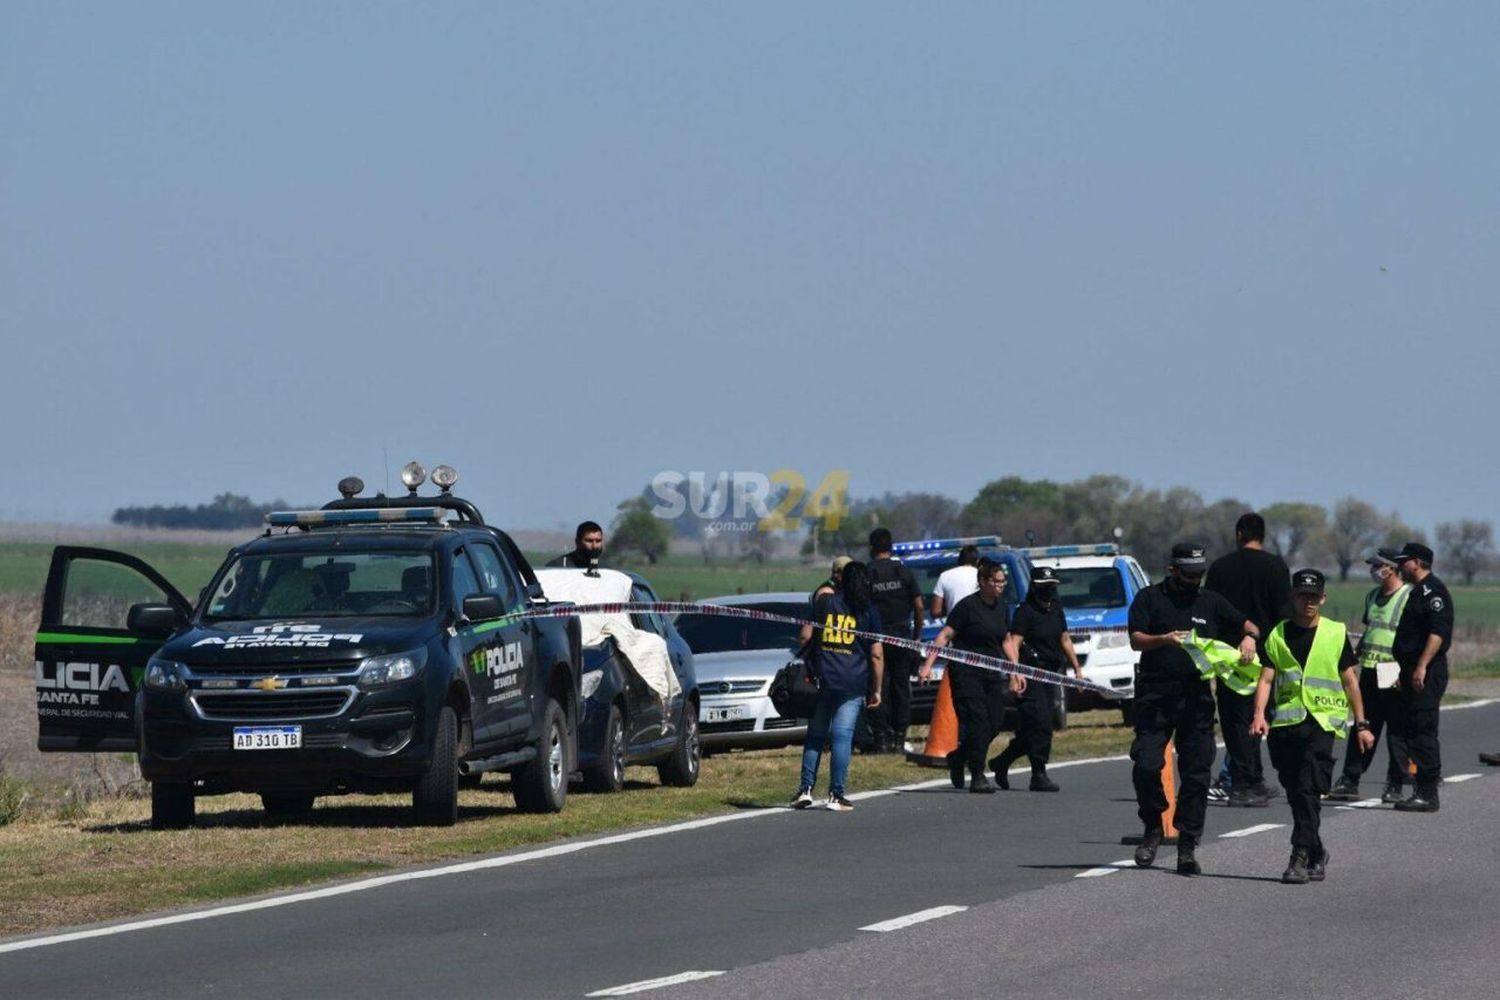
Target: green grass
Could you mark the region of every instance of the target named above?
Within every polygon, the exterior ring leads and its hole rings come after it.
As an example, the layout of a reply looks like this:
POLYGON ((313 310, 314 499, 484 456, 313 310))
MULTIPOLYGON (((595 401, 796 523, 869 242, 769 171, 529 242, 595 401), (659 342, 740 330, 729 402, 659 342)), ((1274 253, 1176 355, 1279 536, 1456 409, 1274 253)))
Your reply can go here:
MULTIPOLYGON (((1469 627, 1492 628, 1500 627, 1500 586, 1488 584, 1477 584, 1471 587, 1455 586, 1453 580, 1446 580, 1453 592, 1457 624, 1460 628, 1469 627)), ((1349 582, 1330 581, 1328 588, 1328 601, 1324 611, 1326 616, 1353 626, 1359 623, 1363 612, 1365 596, 1373 586, 1367 579, 1355 580, 1352 576, 1349 582)))
POLYGON ((1494 658, 1451 668, 1452 677, 1465 678, 1500 678, 1500 658, 1494 658))

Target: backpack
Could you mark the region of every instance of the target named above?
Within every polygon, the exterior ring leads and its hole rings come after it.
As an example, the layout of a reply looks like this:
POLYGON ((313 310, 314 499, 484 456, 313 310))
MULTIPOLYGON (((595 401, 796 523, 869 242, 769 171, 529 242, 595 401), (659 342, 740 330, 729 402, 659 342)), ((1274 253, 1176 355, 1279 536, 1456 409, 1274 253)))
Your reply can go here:
POLYGON ((769 697, 778 714, 785 718, 811 718, 816 709, 819 695, 819 684, 812 665, 815 661, 817 653, 816 637, 797 651, 795 657, 779 670, 773 679, 769 691, 769 697))

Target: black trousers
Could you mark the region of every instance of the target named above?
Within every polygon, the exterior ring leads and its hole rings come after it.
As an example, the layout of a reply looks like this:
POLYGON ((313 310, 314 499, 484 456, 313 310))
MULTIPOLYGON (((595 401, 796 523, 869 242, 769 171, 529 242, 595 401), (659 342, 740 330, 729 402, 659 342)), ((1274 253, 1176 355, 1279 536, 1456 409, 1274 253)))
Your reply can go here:
POLYGON ((996 672, 949 662, 947 666, 951 692, 959 725, 960 741, 959 754, 973 776, 984 772, 988 747, 1000 730, 1007 693, 1008 679, 996 672))
POLYGON ((1296 725, 1273 728, 1269 737, 1270 757, 1286 795, 1294 821, 1291 843, 1293 847, 1306 849, 1313 860, 1321 858, 1323 846, 1320 836, 1320 798, 1330 790, 1333 767, 1333 749, 1335 738, 1310 716, 1296 725))
POLYGON ((1397 701, 1397 713, 1401 718, 1401 737, 1396 736, 1396 726, 1392 724, 1388 739, 1399 745, 1392 752, 1404 752, 1416 765, 1416 781, 1419 786, 1434 786, 1441 780, 1441 758, 1439 736, 1439 706, 1448 681, 1447 662, 1429 665, 1425 688, 1421 693, 1410 690, 1410 668, 1403 667, 1400 697, 1397 701))
POLYGON ((1007 763, 1023 755, 1028 757, 1032 771, 1044 771, 1050 758, 1053 732, 1053 686, 1029 680, 1026 690, 1016 701, 1017 721, 1016 733, 1000 755, 1007 763))
POLYGON ((1397 732, 1405 723, 1405 714, 1401 707, 1401 692, 1397 689, 1378 689, 1377 671, 1372 668, 1361 668, 1359 682, 1364 709, 1376 742, 1368 751, 1361 752, 1352 738, 1347 746, 1342 772, 1344 778, 1357 783, 1373 762, 1382 732, 1389 727, 1387 742, 1388 766, 1386 776, 1386 784, 1402 785, 1406 782, 1408 758, 1407 743, 1403 732, 1397 732))
POLYGON ((1138 676, 1135 691, 1135 734, 1130 753, 1139 816, 1146 829, 1159 829, 1168 803, 1161 779, 1167 742, 1175 738, 1181 780, 1174 823, 1182 834, 1196 841, 1202 837, 1210 777, 1216 752, 1213 736, 1214 698, 1208 682, 1198 678, 1167 680, 1138 676))
POLYGON ((892 739, 899 745, 905 737, 910 719, 911 688, 910 679, 915 663, 916 655, 913 651, 886 645, 884 649, 884 670, 882 678, 882 704, 872 713, 871 728, 877 739, 892 739))
POLYGON ((1240 695, 1221 682, 1216 685, 1216 699, 1221 729, 1230 771, 1232 789, 1247 789, 1263 781, 1264 775, 1261 751, 1261 736, 1250 736, 1249 729, 1253 714, 1254 695, 1240 695))

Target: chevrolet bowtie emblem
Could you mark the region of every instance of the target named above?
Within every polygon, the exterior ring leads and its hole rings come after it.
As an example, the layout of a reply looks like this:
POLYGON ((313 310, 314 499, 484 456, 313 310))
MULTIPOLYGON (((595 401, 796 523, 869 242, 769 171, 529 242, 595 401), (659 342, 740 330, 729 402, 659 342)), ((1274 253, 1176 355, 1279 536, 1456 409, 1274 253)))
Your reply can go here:
POLYGON ((287 687, 288 681, 277 676, 273 675, 258 680, 252 683, 251 687, 264 691, 273 691, 287 687))

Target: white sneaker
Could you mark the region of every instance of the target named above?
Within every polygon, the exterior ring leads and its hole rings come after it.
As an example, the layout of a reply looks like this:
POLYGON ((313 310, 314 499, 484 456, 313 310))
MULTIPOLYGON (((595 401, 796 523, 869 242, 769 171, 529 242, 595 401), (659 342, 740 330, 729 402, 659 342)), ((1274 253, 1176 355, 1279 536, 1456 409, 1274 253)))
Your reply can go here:
POLYGON ((790 808, 798 810, 804 809, 813 805, 813 799, 811 795, 811 790, 803 787, 789 804, 790 808))
POLYGON ((841 795, 837 795, 830 793, 826 802, 826 808, 832 811, 844 812, 851 811, 854 807, 850 801, 841 795))

